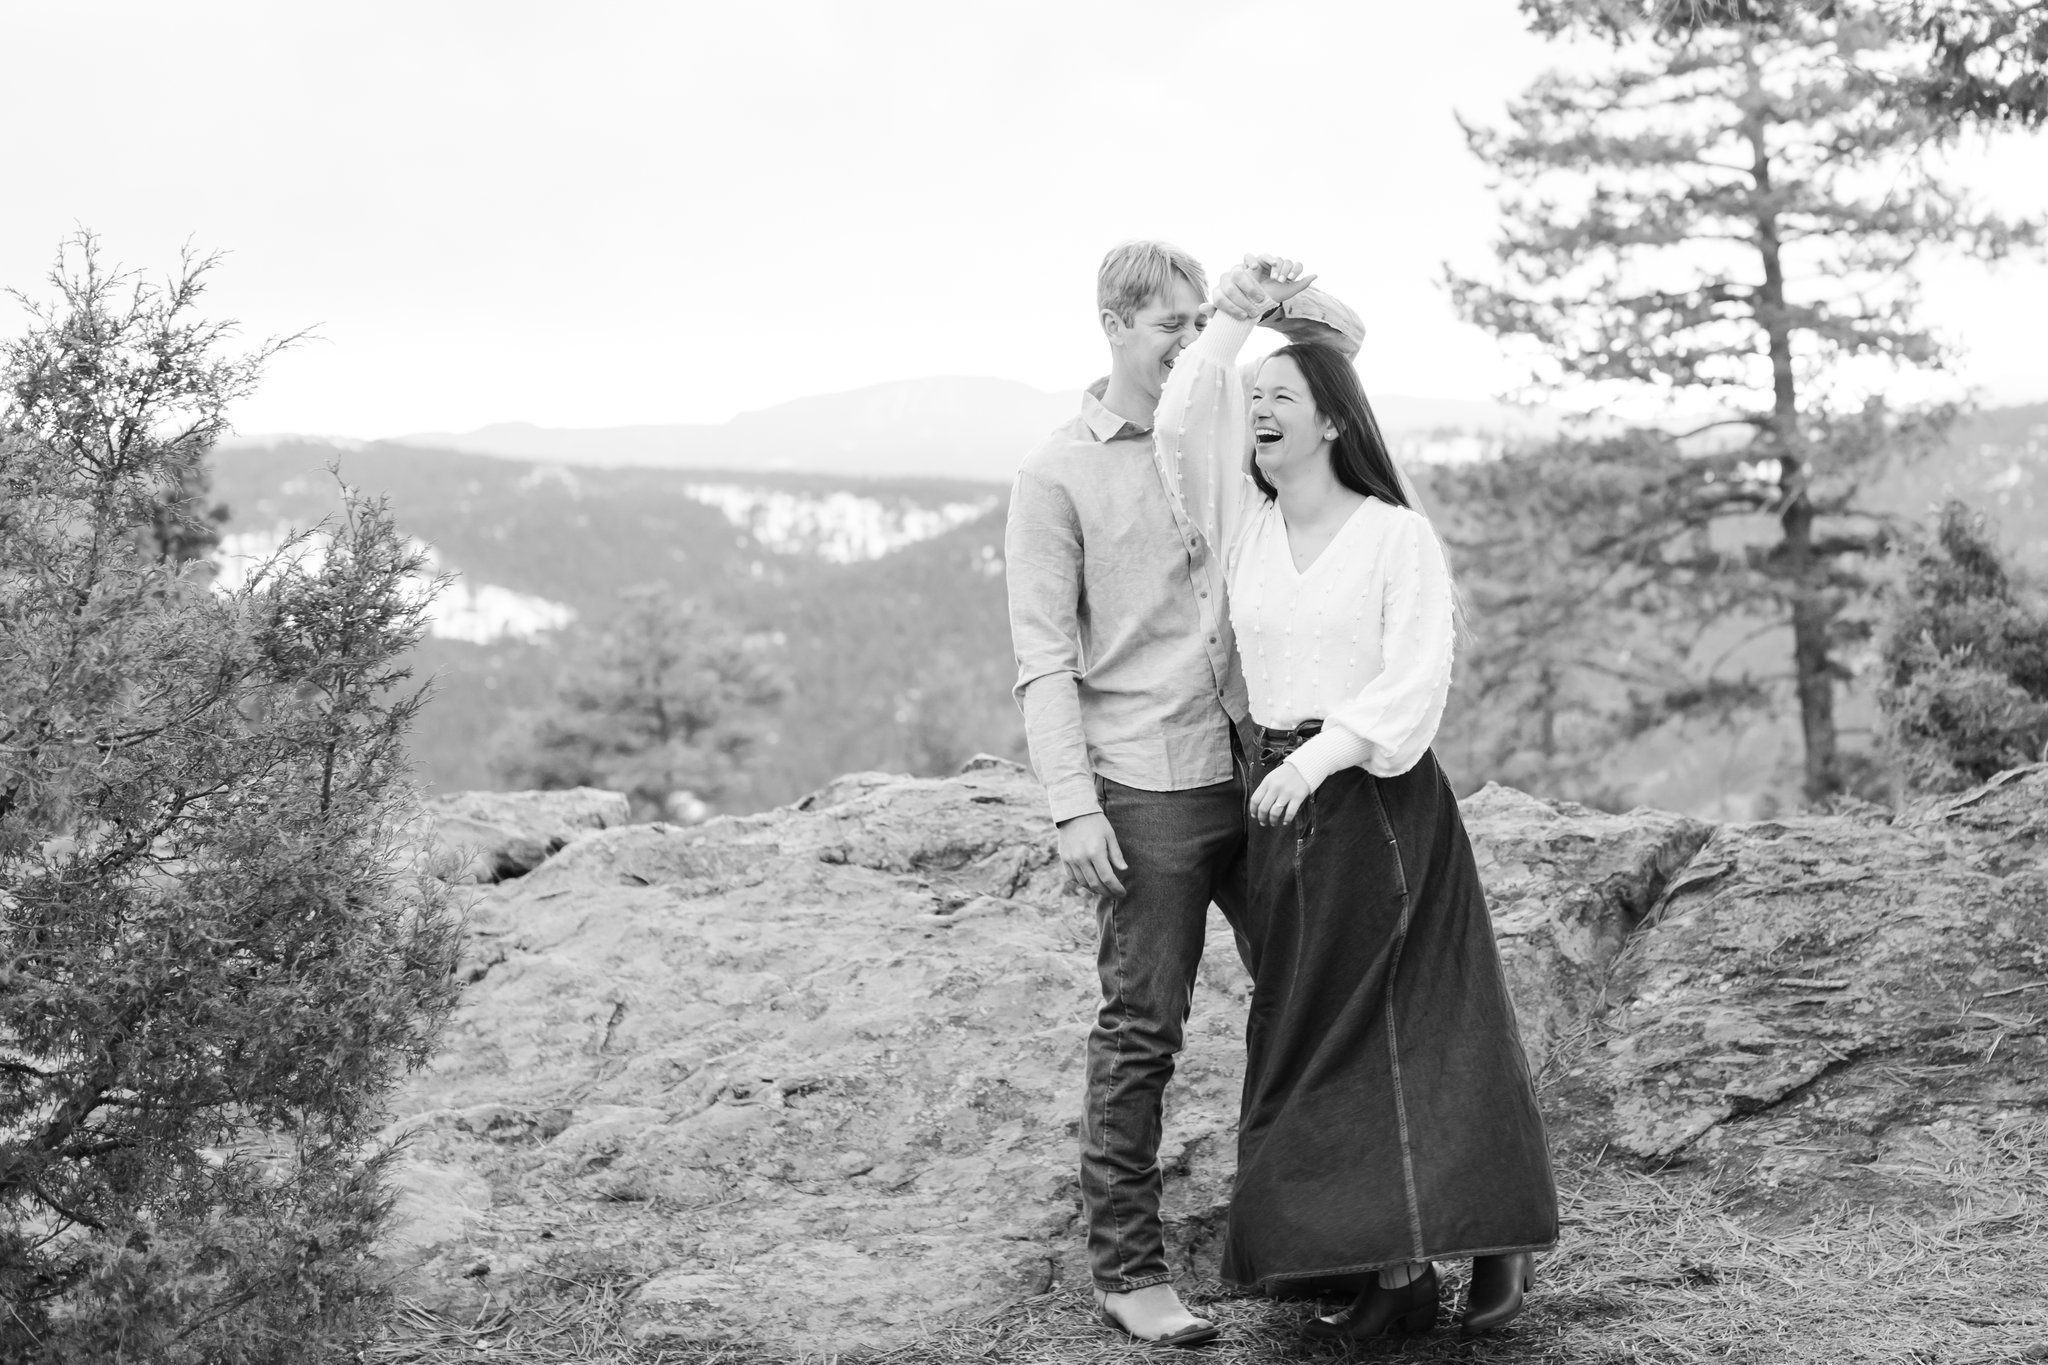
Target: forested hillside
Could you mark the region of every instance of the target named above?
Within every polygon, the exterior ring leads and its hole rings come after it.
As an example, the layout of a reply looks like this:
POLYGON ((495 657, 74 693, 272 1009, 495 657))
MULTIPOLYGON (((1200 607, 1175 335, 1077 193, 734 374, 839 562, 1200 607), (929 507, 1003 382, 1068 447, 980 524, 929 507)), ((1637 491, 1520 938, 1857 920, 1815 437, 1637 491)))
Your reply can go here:
POLYGON ((543 702, 581 641, 578 627, 604 619, 621 589, 659 581, 706 600, 745 630, 768 634, 791 683, 769 746, 754 761, 751 787, 726 803, 736 810, 784 802, 843 772, 867 768, 929 772, 949 769, 978 749, 1017 753, 1022 733, 1007 691, 1010 668, 1000 558, 1003 490, 993 485, 931 479, 850 479, 821 475, 564 467, 379 443, 350 448, 299 442, 219 452, 214 463, 214 492, 231 510, 221 559, 231 573, 241 555, 268 550, 285 527, 309 525, 338 505, 332 462, 345 480, 389 497, 402 527, 432 547, 440 567, 459 576, 417 661, 439 693, 421 720, 414 751, 426 781, 439 790, 494 786, 491 757, 513 711, 543 702))
MULTIPOLYGON (((711 603, 743 629, 767 636, 791 686, 747 785, 723 803, 734 811, 785 802, 849 770, 945 772, 979 749, 1021 757, 1022 731, 1012 703, 1001 550, 1005 490, 996 484, 920 478, 860 479, 836 475, 564 466, 386 444, 352 447, 305 442, 224 450, 215 457, 215 492, 231 509, 223 558, 265 548, 283 527, 308 524, 337 505, 330 461, 347 480, 390 497, 401 527, 432 547, 440 565, 460 576, 418 661, 439 689, 421 724, 415 751, 426 780, 441 790, 494 785, 491 755, 517 709, 542 703, 583 639, 578 627, 604 618, 620 589, 660 580, 711 603)), ((1789 714, 1766 707, 1725 718, 1663 723, 1597 753, 1565 756, 1579 774, 1566 793, 1613 806, 1645 802, 1722 817, 1766 813, 1797 801, 1796 732, 1789 714)), ((2048 571, 2048 404, 1988 410, 1957 425, 1941 452, 1885 475, 1872 500, 1902 517, 1919 518, 1942 496, 1957 495, 1990 513, 2021 563, 2048 571)), ((1506 719, 1463 696, 1454 699, 1438 748, 1461 791, 1498 776, 1543 788, 1527 754, 1504 770, 1494 738, 1506 719)), ((1868 747, 1869 688, 1851 684, 1843 701, 1846 742, 1868 747)), ((1723 671, 1766 670, 1780 643, 1765 634, 1733 651, 1723 671)), ((1414 469, 1433 508, 1448 517, 1427 465, 1414 469)))

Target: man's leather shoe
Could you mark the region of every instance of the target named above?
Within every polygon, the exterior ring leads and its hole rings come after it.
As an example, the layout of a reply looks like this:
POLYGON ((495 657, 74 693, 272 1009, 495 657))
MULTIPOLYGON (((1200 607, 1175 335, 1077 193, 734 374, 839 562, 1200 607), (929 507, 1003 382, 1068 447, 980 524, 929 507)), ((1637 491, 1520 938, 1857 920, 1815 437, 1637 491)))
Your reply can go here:
POLYGON ((1462 1323, 1462 1334, 1470 1337, 1498 1328, 1517 1316, 1523 1305, 1524 1295, 1533 1288, 1533 1253, 1521 1252, 1502 1255, 1478 1256, 1473 1259, 1466 1311, 1462 1323))
POLYGON ((1178 1347, 1193 1347, 1207 1344, 1220 1336, 1220 1327, 1210 1322, 1197 1318, 1188 1326, 1174 1332, 1157 1335, 1142 1335, 1112 1309, 1109 1296, 1099 1288, 1094 1291, 1095 1302, 1102 1325, 1121 1331, 1137 1340, 1154 1345, 1178 1347))

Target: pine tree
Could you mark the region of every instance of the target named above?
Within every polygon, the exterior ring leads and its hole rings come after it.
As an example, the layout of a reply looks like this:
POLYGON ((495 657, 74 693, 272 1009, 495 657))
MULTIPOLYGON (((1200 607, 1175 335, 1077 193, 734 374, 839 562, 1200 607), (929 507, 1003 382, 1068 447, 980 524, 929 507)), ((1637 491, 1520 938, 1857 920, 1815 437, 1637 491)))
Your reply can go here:
POLYGON ((1917 319, 1913 264, 1926 249, 1945 246, 1991 260, 2039 240, 2038 225, 1979 212, 1939 173, 1933 153, 1954 125, 1895 97, 1866 72, 1895 65, 1900 37, 1872 14, 1786 4, 1759 18, 1708 5, 1686 26, 1659 22, 1625 0, 1528 0, 1524 7, 1550 32, 1588 26, 1613 40, 1614 62, 1594 75, 1548 74, 1512 105, 1507 132, 1467 126, 1470 146, 1506 183, 1500 281, 1450 277, 1463 316, 1496 333, 1537 343, 1536 385, 1599 399, 1627 391, 1736 413, 1718 426, 1747 430, 1746 441, 1695 461, 1662 501, 1636 510, 1609 548, 1743 610, 1789 621, 1807 797, 1819 801, 1842 787, 1833 708, 1842 647, 1868 628, 1845 608, 1871 591, 1866 568, 1894 529, 1858 505, 1861 481, 1925 436, 1929 414, 1893 411, 1878 397, 1857 397, 1858 376, 1941 366, 1944 347, 1917 319), (1714 523, 1742 515, 1770 517, 1775 541, 1732 554, 1707 542, 1714 523))
POLYGON ((513 784, 552 788, 591 785, 626 791, 643 815, 662 816, 681 792, 709 801, 727 793, 741 778, 748 755, 768 737, 765 716, 787 691, 787 681, 767 656, 762 642, 749 638, 702 603, 683 597, 666 584, 649 584, 622 591, 619 611, 576 651, 583 659, 564 680, 554 703, 525 719, 500 753, 498 769, 513 784))
POLYGON ((1471 776, 1501 781, 1536 794, 1605 806, 1625 801, 1607 768, 1614 747, 1644 728, 1647 718, 1700 709, 1707 695, 1689 670, 1684 644, 1695 637, 1699 600, 1614 538, 1644 507, 1659 504, 1683 460, 1665 447, 1626 437, 1606 441, 1570 440, 1509 450, 1492 459, 1430 469, 1429 504, 1455 560, 1474 638, 1462 654, 1449 731, 1464 736, 1471 776))
MULTIPOLYGON (((1782 23, 1804 14, 1826 18, 1849 14, 1912 41, 1913 57, 1892 69, 1866 73, 1866 78, 1889 98, 1946 120, 1993 126, 2038 127, 2048 122, 2048 6, 2032 0, 1864 0, 1857 6, 1838 0, 1639 0, 1634 5, 1618 0, 1601 11, 1593 26, 1611 30, 1646 20, 1678 31, 1721 21, 1782 23)), ((1586 23, 1584 6, 1531 0, 1524 6, 1543 24, 1561 27, 1586 23)))
POLYGON ((211 472, 202 455, 184 468, 172 471, 166 492, 159 502, 146 532, 159 555, 179 562, 209 559, 221 539, 221 528, 228 522, 231 509, 211 498, 211 472))

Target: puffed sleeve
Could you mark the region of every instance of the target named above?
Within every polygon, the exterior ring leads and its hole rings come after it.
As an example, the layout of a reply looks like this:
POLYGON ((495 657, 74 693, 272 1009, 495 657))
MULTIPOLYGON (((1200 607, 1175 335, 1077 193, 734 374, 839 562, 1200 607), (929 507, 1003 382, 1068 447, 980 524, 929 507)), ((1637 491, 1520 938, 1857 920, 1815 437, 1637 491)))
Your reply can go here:
POLYGON ((1432 743, 1443 714, 1451 680, 1454 643, 1454 591, 1442 548, 1425 516, 1406 510, 1399 512, 1382 543, 1382 670, 1355 696, 1324 717, 1324 730, 1288 758, 1314 790, 1334 770, 1359 765, 1381 778, 1402 775, 1415 765, 1432 743))
POLYGON ((1234 541, 1249 497, 1256 491, 1248 478, 1250 447, 1242 385, 1235 362, 1255 324, 1219 311, 1193 344, 1176 359, 1156 412, 1154 455, 1165 490, 1218 556, 1226 553, 1234 541))

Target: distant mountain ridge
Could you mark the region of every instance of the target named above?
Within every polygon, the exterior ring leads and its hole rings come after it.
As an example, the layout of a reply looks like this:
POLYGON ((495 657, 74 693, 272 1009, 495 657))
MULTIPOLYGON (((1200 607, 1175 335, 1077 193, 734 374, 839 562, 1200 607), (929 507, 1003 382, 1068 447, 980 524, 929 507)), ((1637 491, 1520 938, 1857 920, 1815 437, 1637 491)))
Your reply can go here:
MULTIPOLYGON (((937 377, 880 384, 846 392, 800 398, 714 424, 673 424, 588 428, 550 428, 519 422, 493 424, 465 433, 428 433, 393 437, 387 444, 580 466, 808 473, 860 478, 934 477, 1008 483, 1025 453, 1078 410, 1081 390, 1047 392, 1010 380, 974 377, 937 377)), ((1469 442, 1555 434, 1561 419, 1556 413, 1495 403, 1391 396, 1374 398, 1377 415, 1390 440, 1405 457, 1431 459, 1431 442, 1453 437, 1469 442)), ((232 448, 258 447, 308 438, 252 436, 229 443, 232 448)), ((1459 458, 1463 447, 1446 447, 1440 457, 1459 458)))

